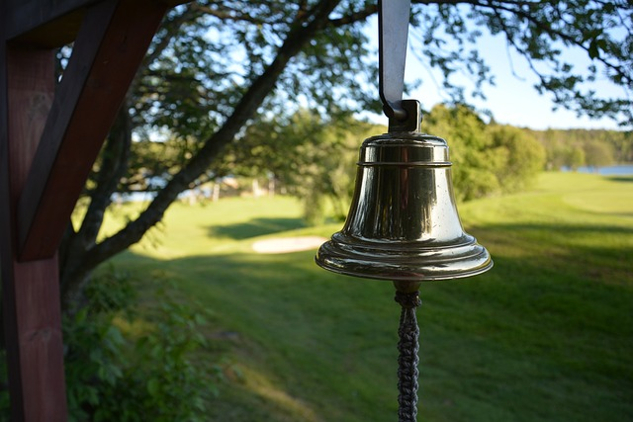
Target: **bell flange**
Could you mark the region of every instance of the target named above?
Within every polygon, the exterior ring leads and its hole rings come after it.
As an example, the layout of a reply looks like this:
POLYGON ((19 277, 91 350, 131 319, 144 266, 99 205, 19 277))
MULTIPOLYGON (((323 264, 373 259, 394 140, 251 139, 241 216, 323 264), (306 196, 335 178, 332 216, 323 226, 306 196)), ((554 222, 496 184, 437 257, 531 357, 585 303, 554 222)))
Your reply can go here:
POLYGON ((361 146, 353 201, 343 229, 320 247, 315 258, 317 265, 337 273, 359 277, 397 281, 430 281, 468 277, 488 271, 494 265, 488 252, 474 237, 464 232, 456 209, 451 179, 451 168, 446 141, 440 138, 415 132, 387 133, 369 138, 361 146))
POLYGON ((468 277, 480 274, 490 269, 493 265, 490 255, 484 247, 478 244, 474 238, 468 235, 464 237, 464 243, 445 246, 419 243, 396 243, 373 241, 361 242, 357 239, 348 237, 339 232, 333 235, 331 240, 323 244, 317 252, 316 261, 319 266, 330 271, 341 274, 365 278, 399 281, 433 281, 468 277))

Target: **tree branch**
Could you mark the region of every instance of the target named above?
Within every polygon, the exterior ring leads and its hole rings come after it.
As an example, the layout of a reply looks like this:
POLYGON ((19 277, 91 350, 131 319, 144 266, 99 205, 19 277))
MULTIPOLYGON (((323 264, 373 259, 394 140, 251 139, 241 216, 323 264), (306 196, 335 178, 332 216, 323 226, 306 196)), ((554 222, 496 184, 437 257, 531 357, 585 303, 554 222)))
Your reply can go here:
POLYGON ((298 54, 306 43, 315 36, 317 32, 327 25, 329 13, 338 5, 338 0, 322 0, 309 11, 304 19, 295 23, 288 33, 274 60, 259 77, 255 79, 222 127, 210 138, 206 140, 204 145, 182 170, 173 177, 138 218, 114 235, 93 247, 88 252, 81 268, 75 271, 89 271, 105 260, 124 250, 141 239, 147 230, 159 222, 170 204, 177 198, 178 194, 184 190, 209 167, 213 160, 256 112, 275 85, 279 77, 291 59, 298 54))
POLYGON ((191 9, 213 16, 221 20, 243 21, 261 25, 269 23, 262 19, 258 19, 257 17, 245 14, 241 14, 234 10, 230 9, 230 11, 222 11, 205 6, 195 2, 191 4, 191 9))
MULTIPOLYGON (((503 3, 509 2, 495 2, 494 0, 483 3, 476 0, 467 2, 473 5, 491 9, 497 14, 501 10, 512 13, 533 24, 546 33, 559 37, 560 39, 585 51, 589 57, 591 57, 588 46, 568 35, 554 28, 548 23, 534 19, 533 15, 522 10, 503 6, 503 3)), ((598 56, 595 60, 599 61, 608 68, 611 69, 621 76, 627 85, 631 85, 633 82, 631 75, 628 75, 622 66, 616 65, 598 56)))
POLYGON ((101 155, 103 159, 96 180, 97 185, 90 195, 90 202, 80 228, 71 238, 66 248, 65 260, 60 278, 63 300, 68 293, 76 290, 76 284, 83 281, 71 276, 75 268, 82 265, 84 257, 95 244, 100 229, 102 225, 106 209, 110 205, 112 195, 116 190, 119 181, 127 169, 131 140, 131 123, 125 102, 119 111, 109 138, 101 155))

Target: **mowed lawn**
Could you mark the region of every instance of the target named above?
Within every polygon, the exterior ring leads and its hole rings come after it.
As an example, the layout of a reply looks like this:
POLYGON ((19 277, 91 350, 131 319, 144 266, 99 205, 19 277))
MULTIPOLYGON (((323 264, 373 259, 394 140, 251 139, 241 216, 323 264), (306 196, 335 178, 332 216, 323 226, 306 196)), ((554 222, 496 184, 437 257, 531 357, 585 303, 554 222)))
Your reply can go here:
MULTIPOLYGON (((490 250, 496 265, 489 273, 471 279, 424 284, 421 289, 422 306, 417 310, 420 327, 420 421, 558 421, 633 421, 633 178, 567 173, 546 173, 532 190, 519 194, 470 202, 458 206, 464 226, 490 250)), ((397 420, 396 351, 399 310, 391 283, 333 275, 315 266, 312 251, 270 255, 254 253, 252 242, 267 238, 310 235, 330 236, 341 224, 304 228, 298 203, 289 197, 224 199, 204 206, 174 205, 162 225, 131 250, 113 260, 116 268, 130 273, 150 295, 154 287, 173 282, 183 300, 204 309, 209 316, 205 331, 211 345, 195 358, 202 364, 214 365, 221 376, 209 378, 210 390, 217 389, 217 395, 209 399, 210 421, 381 422, 397 420)), ((123 212, 111 218, 112 225, 126 217, 123 212)))

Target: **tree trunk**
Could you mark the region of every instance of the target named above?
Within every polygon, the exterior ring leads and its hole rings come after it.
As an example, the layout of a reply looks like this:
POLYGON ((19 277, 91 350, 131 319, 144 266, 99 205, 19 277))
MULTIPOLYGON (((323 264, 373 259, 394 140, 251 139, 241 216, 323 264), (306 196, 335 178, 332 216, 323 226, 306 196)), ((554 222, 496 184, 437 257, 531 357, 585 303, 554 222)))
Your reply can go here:
POLYGON ((70 221, 67 235, 63 238, 60 260, 60 274, 62 302, 65 310, 72 304, 74 309, 81 304, 82 291, 89 279, 90 271, 83 270, 83 262, 97 242, 97 238, 104 219, 106 210, 111 203, 113 195, 116 191, 120 180, 127 171, 130 152, 132 127, 127 105, 125 102, 118 113, 108 139, 101 154, 102 160, 95 178, 96 186, 90 193, 90 203, 79 230, 75 232, 70 221))
MULTIPOLYGON (((231 114, 219 130, 205 141, 204 145, 158 194, 136 220, 132 221, 117 233, 97 244, 96 237, 105 212, 117 183, 127 166, 127 157, 121 166, 114 166, 105 172, 106 164, 99 174, 99 185, 92 194, 88 213, 79 231, 69 235, 62 272, 62 288, 64 303, 68 306, 73 300, 77 300, 91 273, 98 265, 138 242, 148 230, 160 221, 168 207, 177 199, 179 194, 190 186, 200 175, 204 173, 223 149, 255 114, 266 98, 274 88, 277 81, 291 59, 298 54, 306 43, 328 24, 328 17, 340 0, 322 0, 309 11, 300 11, 301 15, 288 33, 275 58, 259 77, 255 78, 231 114)), ((118 149, 131 141, 127 130, 124 137, 112 137, 105 147, 121 154, 129 149, 118 149)), ((127 107, 122 107, 122 113, 126 115, 127 107)))

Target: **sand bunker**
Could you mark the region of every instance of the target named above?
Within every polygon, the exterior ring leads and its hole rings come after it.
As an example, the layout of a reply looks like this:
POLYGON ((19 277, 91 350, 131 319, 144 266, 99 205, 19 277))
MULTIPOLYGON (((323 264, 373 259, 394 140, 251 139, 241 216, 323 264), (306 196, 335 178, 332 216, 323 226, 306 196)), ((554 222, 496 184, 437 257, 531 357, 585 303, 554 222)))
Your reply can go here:
POLYGON ((317 236, 305 236, 302 237, 278 238, 258 241, 253 243, 252 247, 254 251, 264 254, 277 254, 286 253, 309 250, 315 250, 328 239, 317 236))

